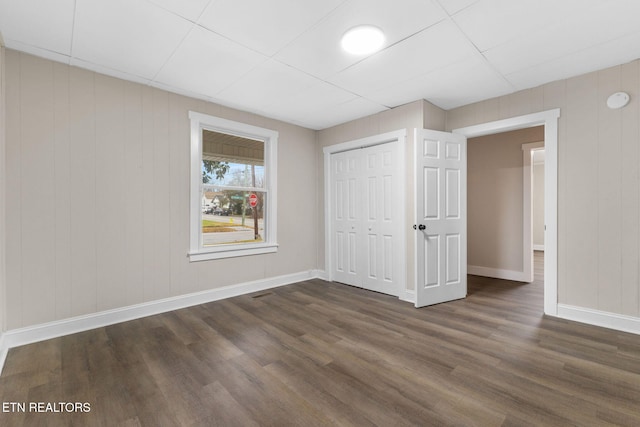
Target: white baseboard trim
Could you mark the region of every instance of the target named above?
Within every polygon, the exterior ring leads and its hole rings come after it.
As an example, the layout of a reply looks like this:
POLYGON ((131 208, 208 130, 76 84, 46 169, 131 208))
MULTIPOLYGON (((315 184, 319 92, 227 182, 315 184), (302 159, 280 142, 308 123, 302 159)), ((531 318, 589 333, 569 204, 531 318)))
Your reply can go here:
POLYGON ((616 330, 640 335, 640 318, 586 308, 573 306, 562 304, 558 304, 558 317, 565 319, 616 330))
POLYGON ((0 332, 0 374, 2 373, 2 369, 8 353, 8 349, 4 345, 4 334, 0 332))
POLYGON ((473 275, 495 278, 514 281, 525 282, 530 282, 530 280, 525 276, 524 272, 518 271, 500 269, 478 266, 467 265, 467 273, 473 275))
POLYGON ((330 281, 330 278, 328 273, 324 270, 313 270, 313 271, 315 278, 321 279, 326 281, 330 281))
POLYGON ((405 289, 401 294, 399 298, 402 301, 407 302, 413 304, 415 304, 416 297, 415 296, 415 291, 411 290, 407 290, 405 289))
POLYGON ((7 331, 0 335, 0 375, 9 349, 20 346, 89 330, 110 325, 192 306, 242 295, 316 278, 316 270, 302 272, 217 288, 205 291, 177 296, 110 310, 45 323, 7 331))
POLYGON ((534 244, 533 246, 533 250, 536 251, 543 251, 545 250, 545 246, 543 245, 538 245, 534 244))

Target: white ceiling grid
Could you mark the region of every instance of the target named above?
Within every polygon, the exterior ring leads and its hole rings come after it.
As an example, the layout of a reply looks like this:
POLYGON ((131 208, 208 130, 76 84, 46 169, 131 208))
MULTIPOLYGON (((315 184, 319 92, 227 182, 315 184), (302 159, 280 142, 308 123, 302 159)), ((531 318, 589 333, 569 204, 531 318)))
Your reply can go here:
POLYGON ((321 129, 422 98, 448 109, 640 58, 640 0, 213 0, 0 0, 0 29, 7 47, 39 56, 316 129, 321 129), (346 30, 358 24, 374 24, 386 32, 387 42, 381 51, 364 58, 341 52, 339 39, 346 30))

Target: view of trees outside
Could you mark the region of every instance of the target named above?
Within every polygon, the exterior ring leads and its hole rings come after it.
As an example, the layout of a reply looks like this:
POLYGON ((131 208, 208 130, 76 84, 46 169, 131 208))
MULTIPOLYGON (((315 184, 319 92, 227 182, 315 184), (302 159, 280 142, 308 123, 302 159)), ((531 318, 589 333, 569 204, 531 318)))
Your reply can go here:
POLYGON ((203 246, 208 246, 233 243, 255 243, 264 241, 264 207, 266 200, 266 194, 264 190, 264 166, 241 163, 203 160, 202 169, 202 220, 203 246), (251 195, 255 198, 255 206, 251 206, 251 195))

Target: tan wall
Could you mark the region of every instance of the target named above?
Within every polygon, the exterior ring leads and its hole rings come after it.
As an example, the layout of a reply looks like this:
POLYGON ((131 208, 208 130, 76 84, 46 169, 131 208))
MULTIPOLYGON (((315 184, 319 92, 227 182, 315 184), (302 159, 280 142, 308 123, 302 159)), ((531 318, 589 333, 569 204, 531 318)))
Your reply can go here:
POLYGON ((523 157, 522 144, 542 141, 544 137, 544 127, 537 127, 468 139, 467 215, 468 237, 468 265, 472 266, 519 272, 523 272, 523 157))
POLYGON ((0 334, 6 330, 6 266, 5 262, 6 252, 5 238, 6 234, 5 211, 5 186, 6 182, 5 178, 6 174, 5 152, 6 146, 5 134, 6 130, 5 117, 6 106, 5 99, 5 50, 2 39, 2 35, 0 33, 0 334))
POLYGON ((317 236, 314 225, 319 220, 315 208, 304 200, 316 200, 317 177, 315 173, 317 154, 314 131, 230 109, 8 50, 6 54, 7 124, 7 298, 8 302, 7 328, 12 329, 40 323, 250 281, 316 269, 317 236), (279 131, 278 176, 278 253, 265 255, 191 263, 186 256, 189 246, 189 109, 279 131))
POLYGON ((533 244, 539 246, 544 246, 544 163, 532 164, 533 176, 532 208, 533 212, 532 220, 533 234, 533 244))
MULTIPOLYGON (((413 197, 414 191, 413 163, 414 153, 414 140, 413 129, 427 126, 435 130, 444 130, 445 122, 445 115, 444 111, 425 101, 421 100, 360 119, 352 121, 327 129, 318 132, 318 160, 317 164, 318 176, 318 193, 320 219, 318 225, 318 239, 319 245, 318 268, 322 270, 325 266, 324 248, 325 244, 324 217, 324 178, 323 147, 398 130, 407 130, 407 135, 405 156, 406 216, 407 224, 413 223, 414 213, 413 197)), ((407 238, 406 259, 407 269, 406 273, 407 287, 410 291, 414 289, 414 249, 415 243, 413 233, 408 233, 407 238)))
POLYGON ((640 257, 640 159, 639 155, 640 115, 640 64, 637 60, 630 63, 614 67, 451 110, 447 114, 447 130, 560 107, 558 151, 558 290, 560 303, 637 317, 640 315, 638 264, 640 257), (631 97, 631 103, 621 110, 611 110, 606 107, 607 96, 621 90, 628 92, 631 97))

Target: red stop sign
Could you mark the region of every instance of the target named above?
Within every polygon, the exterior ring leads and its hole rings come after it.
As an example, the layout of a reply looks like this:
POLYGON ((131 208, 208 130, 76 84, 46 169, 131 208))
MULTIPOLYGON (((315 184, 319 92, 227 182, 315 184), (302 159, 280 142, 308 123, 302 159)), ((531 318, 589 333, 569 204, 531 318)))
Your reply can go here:
POLYGON ((256 207, 256 206, 258 202, 258 198, 256 194, 251 194, 249 198, 249 202, 251 207, 256 207))

